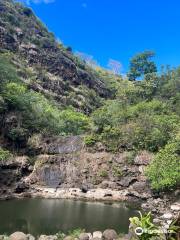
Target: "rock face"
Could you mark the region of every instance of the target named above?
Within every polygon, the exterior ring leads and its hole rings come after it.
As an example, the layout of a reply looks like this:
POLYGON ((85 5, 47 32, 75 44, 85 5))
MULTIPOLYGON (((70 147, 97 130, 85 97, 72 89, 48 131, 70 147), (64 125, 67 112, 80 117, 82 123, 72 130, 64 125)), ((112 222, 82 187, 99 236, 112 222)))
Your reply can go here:
MULTIPOLYGON (((125 190, 129 191, 132 197, 145 199, 152 195, 143 172, 139 171, 139 164, 133 163, 129 164, 126 159, 126 153, 113 154, 105 151, 95 152, 84 147, 83 140, 79 137, 69 137, 65 138, 61 138, 43 139, 38 145, 41 154, 36 156, 36 160, 32 174, 26 178, 26 182, 32 185, 33 184, 46 187, 63 188, 80 188, 84 194, 93 188, 98 188, 120 190, 125 190)), ((36 145, 33 151, 37 152, 36 145)), ((109 197, 108 192, 106 197, 109 197)), ((149 157, 148 153, 145 154, 149 157)))
POLYGON ((3 163, 2 161, 0 164, 0 195, 3 198, 10 196, 12 192, 17 193, 21 193, 29 190, 29 185, 25 183, 23 179, 28 176, 32 171, 32 169, 29 169, 30 165, 28 162, 28 159, 25 157, 17 157, 14 159, 10 160, 3 163))

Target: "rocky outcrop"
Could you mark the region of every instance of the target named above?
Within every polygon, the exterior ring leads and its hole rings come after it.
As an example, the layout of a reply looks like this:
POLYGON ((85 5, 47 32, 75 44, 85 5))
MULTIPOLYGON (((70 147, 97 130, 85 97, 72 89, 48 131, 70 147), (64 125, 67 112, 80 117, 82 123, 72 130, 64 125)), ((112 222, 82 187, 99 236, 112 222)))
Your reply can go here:
POLYGON ((65 106, 72 105, 79 110, 89 113, 101 103, 98 100, 99 97, 105 98, 111 95, 111 90, 108 88, 106 83, 89 67, 82 61, 75 56, 73 54, 69 49, 67 49, 61 44, 56 41, 54 35, 48 31, 44 25, 37 19, 32 10, 11 0, 6 1, 0 0, 0 48, 2 52, 7 50, 14 54, 14 58, 13 61, 19 71, 22 81, 26 82, 31 89, 43 93, 44 95, 53 97, 58 102, 65 106), (27 73, 24 69, 29 69, 33 76, 33 82, 28 82, 27 73))
MULTIPOLYGON (((126 190, 129 195, 129 198, 147 199, 152 196, 151 190, 144 174, 144 170, 147 163, 143 162, 141 164, 136 162, 128 164, 126 152, 122 153, 114 154, 105 151, 95 152, 84 147, 83 140, 79 137, 67 137, 69 138, 43 139, 43 141, 38 144, 38 148, 40 148, 40 154, 36 156, 36 160, 32 174, 26 178, 26 182, 38 186, 61 188, 78 188, 82 190, 82 192, 86 193, 91 189, 99 188, 104 189, 110 189, 119 191, 126 190)), ((142 155, 145 162, 150 160, 151 155, 147 152, 141 152, 136 158, 140 159, 142 155), (147 156, 148 160, 143 156, 147 156)), ((36 146, 35 148, 34 152, 37 152, 36 146)))
POLYGON ((9 198, 15 193, 19 194, 25 192, 29 190, 29 185, 25 183, 23 179, 29 175, 32 171, 32 169, 26 157, 17 157, 4 162, 0 162, 0 199, 4 199, 9 198))

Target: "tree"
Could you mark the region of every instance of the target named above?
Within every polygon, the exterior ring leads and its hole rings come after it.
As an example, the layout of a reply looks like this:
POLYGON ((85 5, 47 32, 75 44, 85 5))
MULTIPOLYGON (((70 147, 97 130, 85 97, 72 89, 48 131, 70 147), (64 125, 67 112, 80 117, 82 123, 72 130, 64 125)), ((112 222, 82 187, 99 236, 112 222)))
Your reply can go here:
POLYGON ((133 57, 130 62, 130 70, 128 74, 128 76, 129 80, 134 81, 138 78, 144 75, 157 72, 157 68, 155 63, 150 59, 153 57, 154 57, 155 53, 151 51, 146 51, 142 53, 140 53, 138 54, 133 57))

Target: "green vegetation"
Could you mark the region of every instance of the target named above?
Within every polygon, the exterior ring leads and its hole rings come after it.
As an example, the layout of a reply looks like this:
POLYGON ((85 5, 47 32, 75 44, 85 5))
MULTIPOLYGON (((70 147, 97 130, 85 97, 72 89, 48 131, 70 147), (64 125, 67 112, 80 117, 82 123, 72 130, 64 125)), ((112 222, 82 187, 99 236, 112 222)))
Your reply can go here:
MULTIPOLYGON (((39 142, 38 136, 54 136, 83 135, 86 146, 92 147, 100 141, 108 151, 117 152, 126 152, 126 164, 133 164, 134 157, 140 151, 145 150, 154 153, 154 159, 147 170, 147 175, 152 185, 155 190, 164 190, 174 188, 179 185, 179 164, 180 150, 178 134, 180 127, 180 67, 175 69, 163 68, 158 74, 156 65, 153 59, 154 55, 153 51, 145 51, 134 56, 130 61, 130 68, 126 77, 119 76, 119 71, 113 71, 113 67, 120 69, 120 62, 110 61, 111 71, 101 68, 92 57, 85 54, 73 55, 71 47, 66 47, 56 41, 54 37, 34 14, 32 10, 19 3, 13 3, 13 1, 3 1, 2 5, 1 20, 3 36, 0 54, 0 127, 2 141, 8 144, 8 148, 15 152, 26 147, 32 147, 39 142)), ((119 178, 122 174, 121 169, 116 166, 112 173, 119 178)), ((108 173, 103 169, 97 177, 107 177, 108 173)), ((7 152, 1 149, 2 160, 6 158, 7 152)))
POLYGON ((8 58, 1 57, 0 71, 0 75, 2 82, 0 91, 1 103, 1 110, 5 104, 10 111, 12 109, 17 112, 18 118, 18 126, 11 129, 9 133, 7 134, 10 139, 15 142, 21 139, 21 140, 27 138, 29 132, 44 133, 59 135, 75 134, 76 135, 81 134, 89 128, 89 118, 82 113, 77 112, 72 108, 65 108, 63 109, 59 107, 52 101, 41 94, 29 89, 19 78, 15 69, 8 58))
MULTIPOLYGON (((100 78, 104 78, 109 83, 109 87, 113 95, 109 96, 109 100, 102 101, 96 98, 95 90, 89 91, 82 85, 76 92, 81 91, 85 94, 87 99, 91 99, 88 104, 91 106, 91 101, 95 102, 97 100, 96 108, 90 116, 85 115, 69 106, 63 106, 59 104, 53 99, 31 89, 29 85, 29 81, 22 81, 22 74, 27 80, 32 78, 32 72, 23 70, 24 67, 17 69, 13 62, 13 55, 8 53, 0 53, 0 77, 1 81, 0 92, 0 111, 1 115, 13 111, 16 117, 15 123, 10 127, 6 128, 5 136, 17 147, 26 144, 31 137, 38 134, 59 135, 63 136, 72 135, 86 134, 84 139, 86 146, 92 147, 97 141, 101 142, 105 145, 107 150, 115 152, 120 151, 126 151, 127 163, 132 164, 136 153, 141 150, 146 150, 155 153, 155 157, 147 171, 147 175, 151 182, 152 186, 155 190, 161 190, 170 189, 177 186, 180 181, 178 162, 180 149, 177 137, 180 125, 180 69, 170 70, 169 68, 160 75, 156 73, 148 71, 144 72, 144 78, 140 81, 131 81, 117 77, 105 71, 98 68, 93 70, 100 78), (101 102, 102 107, 99 107, 99 102, 101 102)), ((113 169, 113 176, 122 177, 121 169, 116 168, 117 169, 113 169)), ((108 177, 107 171, 103 170, 99 173, 99 177, 108 177)), ((72 95, 71 99, 76 99, 76 95, 72 95)), ((147 65, 147 62, 140 63, 147 65)), ((149 55, 145 55, 149 60, 149 55)))
POLYGON ((81 235, 80 234, 85 232, 85 230, 83 229, 78 228, 76 229, 75 229, 71 231, 68 232, 68 236, 71 236, 73 238, 77 238, 81 235))
POLYGON ((123 173, 120 167, 118 166, 113 166, 112 173, 113 171, 113 176, 116 177, 121 178, 123 175, 123 173))
POLYGON ((99 173, 99 177, 106 178, 108 177, 108 173, 107 170, 101 170, 99 173))
POLYGON ((11 153, 7 150, 5 150, 0 147, 0 161, 4 161, 10 158, 11 157, 11 153))
POLYGON ((157 68, 155 64, 151 59, 155 55, 154 52, 150 51, 145 51, 145 52, 138 54, 131 59, 130 64, 130 71, 128 75, 129 79, 129 80, 133 81, 137 79, 137 78, 147 74, 157 72, 157 68))
POLYGON ((129 219, 131 224, 130 227, 130 231, 134 234, 134 238, 132 239, 147 240, 154 240, 152 239, 161 240, 165 239, 170 240, 175 240, 177 236, 178 232, 180 228, 177 225, 176 221, 170 224, 167 232, 165 232, 163 228, 159 226, 156 226, 153 222, 153 221, 150 211, 148 214, 144 214, 144 216, 140 211, 139 213, 140 217, 133 217, 129 219))
POLYGON ((162 149, 158 152, 150 166, 148 167, 147 171, 147 175, 151 181, 152 183, 152 187, 156 190, 161 190, 173 188, 177 187, 180 183, 180 136, 177 136, 175 139, 170 142, 162 149))
POLYGON ((139 240, 147 240, 154 239, 154 237, 160 237, 160 235, 158 233, 159 228, 155 226, 152 222, 151 218, 151 214, 150 211, 147 215, 143 215, 141 214, 143 213, 139 212, 140 217, 136 217, 130 218, 131 228, 132 228, 131 230, 135 232, 136 230, 138 234, 141 234, 138 237, 139 240), (136 229, 139 228, 139 231, 136 229))

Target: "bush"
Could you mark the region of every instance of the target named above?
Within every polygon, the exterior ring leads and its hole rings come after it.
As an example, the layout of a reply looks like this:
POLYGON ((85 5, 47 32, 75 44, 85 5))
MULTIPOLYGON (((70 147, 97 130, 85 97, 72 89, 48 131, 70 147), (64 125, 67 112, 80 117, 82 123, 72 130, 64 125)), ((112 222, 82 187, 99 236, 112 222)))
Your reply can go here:
POLYGON ((147 175, 151 182, 151 185, 153 189, 158 190, 164 190, 176 187, 180 184, 180 138, 178 135, 175 140, 167 144, 164 149, 162 149, 159 151, 150 165, 147 169, 147 175))
POLYGON ((107 178, 108 177, 108 173, 107 170, 101 170, 99 173, 99 177, 107 178))
POLYGON ((23 84, 15 83, 11 82, 6 85, 3 95, 6 100, 11 108, 21 111, 23 116, 23 127, 30 130, 32 132, 34 131, 39 132, 43 132, 47 133, 60 135, 73 134, 77 135, 82 133, 89 128, 89 118, 82 113, 77 112, 70 108, 70 109, 61 110, 52 103, 42 95, 31 90, 28 90, 23 84))
POLYGON ((7 150, 5 150, 0 147, 0 161, 4 161, 11 157, 11 153, 7 150))
POLYGON ((89 136, 85 136, 84 141, 86 146, 89 147, 93 146, 96 142, 97 141, 96 137, 92 135, 87 135, 89 136))
POLYGON ((140 150, 145 149, 154 152, 165 146, 179 127, 180 118, 171 111, 167 104, 162 102, 158 100, 154 100, 150 102, 142 102, 132 106, 131 105, 125 106, 119 101, 108 101, 105 106, 104 106, 93 113, 92 117, 94 124, 95 133, 98 133, 100 136, 100 140, 107 146, 108 150, 117 151, 121 149, 130 150, 140 150))
POLYGON ((12 141, 17 143, 26 142, 28 138, 28 130, 23 128, 17 127, 18 128, 13 128, 9 131, 8 135, 9 139, 13 140, 12 141))
POLYGON ((1 54, 0 57, 0 82, 1 80, 0 89, 0 93, 4 88, 5 84, 11 82, 11 81, 15 82, 19 82, 19 78, 18 78, 16 69, 14 68, 10 62, 10 55, 6 54, 1 54))
POLYGON ((118 166, 113 166, 112 173, 113 171, 113 176, 116 177, 120 178, 121 176, 122 178, 123 174, 122 169, 118 166))

